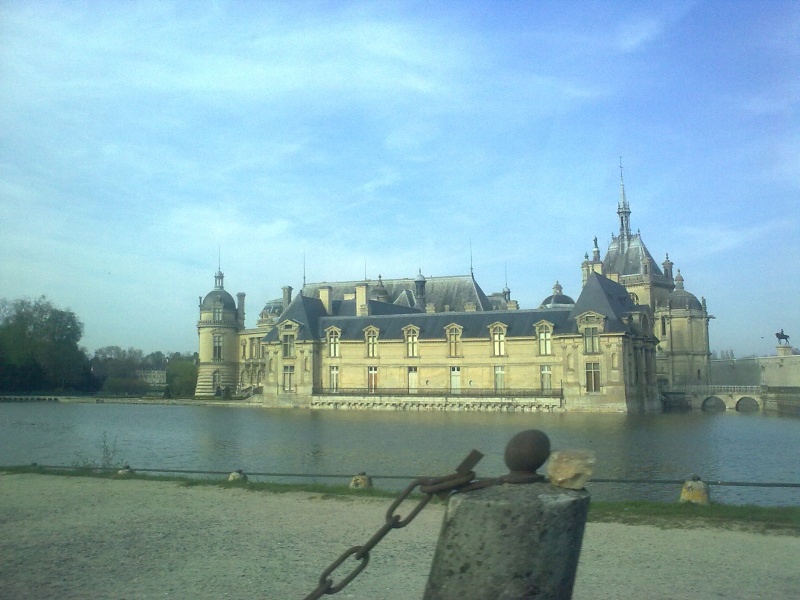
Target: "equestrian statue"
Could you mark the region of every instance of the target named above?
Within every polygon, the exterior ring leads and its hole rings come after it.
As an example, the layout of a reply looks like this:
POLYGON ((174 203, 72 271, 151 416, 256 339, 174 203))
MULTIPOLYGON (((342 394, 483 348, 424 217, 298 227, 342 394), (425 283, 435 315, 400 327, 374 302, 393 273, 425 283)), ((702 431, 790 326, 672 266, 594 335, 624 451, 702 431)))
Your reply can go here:
POLYGON ((785 334, 783 329, 782 328, 779 332, 775 334, 778 340, 780 346, 781 342, 785 340, 788 347, 789 343, 789 335, 785 334))

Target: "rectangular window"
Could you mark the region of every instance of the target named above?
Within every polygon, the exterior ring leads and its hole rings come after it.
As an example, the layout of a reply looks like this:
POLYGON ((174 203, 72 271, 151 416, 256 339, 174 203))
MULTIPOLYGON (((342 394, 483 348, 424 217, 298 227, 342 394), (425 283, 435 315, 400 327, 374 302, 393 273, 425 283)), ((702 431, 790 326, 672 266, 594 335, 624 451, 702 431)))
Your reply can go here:
POLYGON ((450 367, 450 390, 452 394, 460 394, 461 368, 457 366, 450 367))
POLYGON ((406 345, 407 357, 418 357, 418 333, 415 331, 408 331, 406 337, 406 345))
POLYGON ((662 336, 665 336, 667 331, 666 324, 666 318, 662 316, 660 320, 661 324, 661 332, 662 336))
POLYGON ((493 356, 505 356, 505 332, 504 328, 498 326, 492 329, 493 351, 493 356))
POLYGON ((584 331, 585 353, 592 354, 600 352, 600 346, 599 329, 596 327, 587 327, 584 331))
POLYGON ((212 317, 214 321, 221 321, 222 319, 222 308, 220 307, 214 307, 213 310, 213 317, 212 317))
POLYGON ((340 335, 338 331, 331 331, 329 334, 329 357, 334 358, 338 358, 340 355, 340 335))
POLYGON ((411 367, 408 367, 408 390, 411 395, 417 393, 418 385, 418 368, 415 366, 411 367))
POLYGON ((552 377, 551 366, 546 365, 540 367, 540 386, 542 390, 552 390, 552 377))
POLYGON ((295 355, 295 336, 292 334, 283 334, 282 339, 282 356, 285 358, 293 358, 295 355))
POLYGON ((600 367, 598 362, 588 362, 585 367, 586 379, 586 391, 589 393, 593 393, 600 392, 600 367))
POLYGON ((290 392, 294 390, 294 366, 290 365, 285 365, 283 369, 283 392, 290 392))
POLYGON ((258 340, 256 339, 251 339, 250 348, 250 358, 253 359, 257 358, 258 349, 258 340))
POLYGON ((246 359, 246 342, 243 341, 241 346, 242 350, 242 359, 246 359))
POLYGON ((213 361, 221 361, 223 358, 222 335, 213 335, 213 361))
POLYGON ((453 328, 448 331, 448 348, 449 356, 454 357, 460 356, 460 333, 458 329, 453 328))
POLYGON ((376 332, 369 332, 366 339, 367 349, 367 357, 373 358, 377 357, 377 341, 378 337, 376 332))
POLYGON ((505 368, 502 366, 494 366, 494 385, 495 391, 503 390, 505 387, 505 368))
POLYGON ((368 367, 368 376, 367 385, 369 393, 375 393, 378 388, 378 367, 368 367))
POLYGON ((338 392, 339 388, 339 366, 331 366, 329 373, 329 391, 334 392, 338 392))
POLYGON ((541 329, 539 332, 539 355, 552 355, 551 340, 551 331, 548 329, 541 329))

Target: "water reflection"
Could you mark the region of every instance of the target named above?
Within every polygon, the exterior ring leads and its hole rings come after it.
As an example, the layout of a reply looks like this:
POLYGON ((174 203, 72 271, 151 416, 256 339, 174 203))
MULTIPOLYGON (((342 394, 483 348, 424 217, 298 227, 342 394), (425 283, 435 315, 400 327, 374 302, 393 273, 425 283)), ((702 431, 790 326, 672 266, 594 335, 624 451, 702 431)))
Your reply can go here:
MULTIPOLYGON (((695 472, 707 480, 781 481, 800 482, 800 467, 791 451, 800 431, 800 418, 767 416, 761 413, 740 414, 674 413, 662 415, 408 412, 288 411, 233 407, 114 405, 69 404, 0 404, 0 464, 73 464, 78 453, 100 462, 104 432, 109 442, 116 440, 117 455, 136 467, 224 471, 240 468, 252 472, 355 474, 364 471, 372 475, 432 475, 451 472, 473 447, 486 455, 476 469, 480 477, 496 476, 506 471, 502 458, 506 442, 521 429, 538 428, 550 435, 553 449, 591 449, 597 454, 595 477, 621 479, 685 479, 695 472)), ((714 487, 712 497, 725 502, 772 504, 800 504, 797 490, 714 487)), ((595 484, 590 488, 596 499, 645 498, 674 501, 680 490, 656 486, 627 486, 595 484)), ((399 489, 405 482, 393 480, 376 480, 378 486, 399 489)))

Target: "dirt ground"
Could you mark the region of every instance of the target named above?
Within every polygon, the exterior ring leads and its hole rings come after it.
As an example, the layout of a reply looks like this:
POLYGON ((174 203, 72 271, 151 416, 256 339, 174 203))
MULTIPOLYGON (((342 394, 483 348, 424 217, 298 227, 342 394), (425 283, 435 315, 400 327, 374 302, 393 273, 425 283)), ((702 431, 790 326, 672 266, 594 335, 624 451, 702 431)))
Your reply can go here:
MULTIPOLYGON (((315 588, 321 572, 348 547, 364 543, 383 524, 389 499, 332 499, 306 493, 274 494, 210 487, 183 487, 175 483, 5 474, 0 475, 0 599, 47 599, 252 598, 281 599, 303 598, 315 588)), ((585 534, 573 599, 776 599, 800 597, 800 537, 765 535, 717 529, 670 529, 589 522, 585 534)), ((341 592, 331 597, 370 600, 421 599, 445 508, 439 505, 427 507, 409 527, 391 532, 372 553, 368 568, 341 592)))

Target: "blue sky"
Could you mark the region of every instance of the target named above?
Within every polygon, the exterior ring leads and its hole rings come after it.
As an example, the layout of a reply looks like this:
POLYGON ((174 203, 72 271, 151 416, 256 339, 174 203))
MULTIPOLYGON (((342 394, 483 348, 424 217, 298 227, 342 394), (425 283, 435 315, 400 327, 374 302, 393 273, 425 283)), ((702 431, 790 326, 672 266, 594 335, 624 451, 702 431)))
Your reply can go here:
POLYGON ((383 278, 467 274, 472 250, 475 277, 488 294, 508 285, 523 308, 535 308, 558 280, 572 297, 580 295, 580 263, 596 235, 603 253, 617 227, 620 155, 632 221, 659 264, 667 252, 692 293, 706 298, 711 314, 711 348, 743 354, 774 354, 774 332, 781 328, 800 341, 800 279, 795 275, 800 239, 800 2, 712 2, 2 2, 0 10, 0 297, 47 297, 60 307, 73 309, 85 324, 84 343, 89 350, 108 345, 167 351, 196 350, 197 298, 211 290, 219 252, 227 291, 247 293, 247 326, 283 285, 302 286, 304 252, 307 281, 350 279, 383 278))

